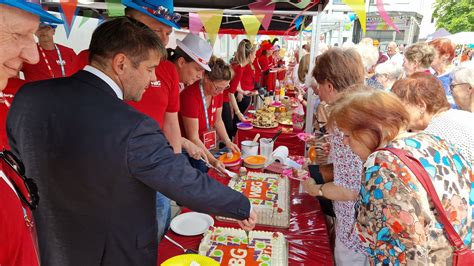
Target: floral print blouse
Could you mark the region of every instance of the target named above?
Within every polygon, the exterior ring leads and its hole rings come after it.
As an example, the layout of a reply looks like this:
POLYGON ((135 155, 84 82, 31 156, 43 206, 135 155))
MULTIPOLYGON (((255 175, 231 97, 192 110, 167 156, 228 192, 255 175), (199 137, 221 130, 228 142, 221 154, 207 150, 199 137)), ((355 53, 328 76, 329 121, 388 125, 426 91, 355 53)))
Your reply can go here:
MULTIPOLYGON (((388 151, 379 151, 371 154, 365 163, 359 201, 359 205, 355 230, 359 237, 365 250, 375 265, 452 265, 452 247, 445 235, 434 211, 434 207, 430 207, 429 197, 417 178, 403 163, 400 159, 388 151)), ((429 175, 440 199, 454 227, 467 247, 471 248, 472 239, 474 192, 472 188, 473 175, 470 164, 447 142, 435 136, 423 133, 398 138, 386 146, 405 150, 419 160, 429 175)))

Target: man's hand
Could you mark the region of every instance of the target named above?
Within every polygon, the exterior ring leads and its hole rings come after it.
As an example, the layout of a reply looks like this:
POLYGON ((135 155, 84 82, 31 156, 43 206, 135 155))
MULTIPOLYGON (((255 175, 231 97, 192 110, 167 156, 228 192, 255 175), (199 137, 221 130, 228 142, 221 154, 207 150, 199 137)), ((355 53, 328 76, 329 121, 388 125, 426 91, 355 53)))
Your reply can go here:
POLYGON ((225 165, 220 161, 214 158, 210 161, 210 162, 212 166, 213 166, 223 173, 225 173, 226 172, 225 165))
POLYGON ((255 210, 252 210, 248 219, 240 221, 238 221, 239 226, 244 230, 249 231, 253 230, 257 222, 257 214, 255 210))
POLYGON ((207 157, 205 151, 190 141, 189 140, 185 140, 182 145, 182 146, 186 151, 189 155, 190 157, 196 160, 201 160, 199 159, 204 158, 207 162, 207 157))

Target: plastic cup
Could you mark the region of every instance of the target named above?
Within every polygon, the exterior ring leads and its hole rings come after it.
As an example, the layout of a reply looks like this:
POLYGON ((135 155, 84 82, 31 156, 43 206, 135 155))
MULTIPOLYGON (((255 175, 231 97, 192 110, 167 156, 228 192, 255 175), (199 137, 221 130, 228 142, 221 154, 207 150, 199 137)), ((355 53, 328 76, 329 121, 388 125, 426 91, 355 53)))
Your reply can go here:
POLYGON ((266 163, 270 162, 272 158, 273 149, 274 145, 274 141, 273 143, 270 138, 262 138, 258 141, 260 141, 260 155, 264 156, 266 159, 266 163))

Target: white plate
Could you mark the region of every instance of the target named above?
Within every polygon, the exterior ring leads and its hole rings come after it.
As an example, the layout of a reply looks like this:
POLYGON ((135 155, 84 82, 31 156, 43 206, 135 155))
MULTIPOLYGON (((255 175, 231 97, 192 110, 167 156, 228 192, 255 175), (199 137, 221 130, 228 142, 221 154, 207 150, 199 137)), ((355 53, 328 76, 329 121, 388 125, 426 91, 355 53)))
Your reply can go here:
POLYGON ((175 217, 171 222, 170 226, 173 231, 178 234, 186 236, 193 236, 202 234, 208 230, 208 228, 214 224, 214 221, 212 217, 206 214, 195 212, 189 212, 187 213, 181 214, 175 217))

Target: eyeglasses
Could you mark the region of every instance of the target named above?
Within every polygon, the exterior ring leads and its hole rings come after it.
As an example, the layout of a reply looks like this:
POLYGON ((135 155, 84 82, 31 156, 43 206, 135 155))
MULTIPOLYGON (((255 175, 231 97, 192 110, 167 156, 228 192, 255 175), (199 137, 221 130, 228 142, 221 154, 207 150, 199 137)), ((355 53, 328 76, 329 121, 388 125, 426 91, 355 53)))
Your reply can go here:
POLYGON ((456 86, 465 85, 469 85, 469 83, 459 83, 457 84, 450 84, 449 89, 450 87, 450 93, 452 94, 454 89, 456 86))
POLYGON ((169 9, 163 6, 158 6, 156 10, 146 7, 143 6, 143 8, 147 10, 150 13, 156 16, 158 16, 162 17, 167 20, 172 21, 176 23, 181 19, 181 14, 177 13, 173 13, 168 10, 169 9))
POLYGON ((230 88, 230 85, 228 85, 225 87, 224 88, 218 87, 215 85, 214 81, 211 80, 211 82, 216 90, 218 91, 222 91, 227 89, 230 88))
POLYGON ((1 161, 0 162, 4 165, 3 169, 7 174, 12 175, 16 175, 22 179, 30 199, 28 200, 27 196, 25 196, 14 182, 12 182, 15 189, 21 201, 27 205, 30 209, 34 210, 38 206, 39 200, 39 195, 37 186, 33 179, 29 178, 25 176, 25 169, 23 164, 12 152, 5 150, 0 153, 0 157, 1 161))

